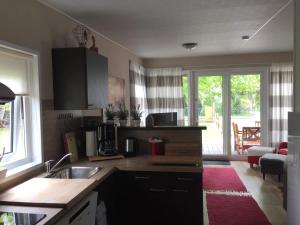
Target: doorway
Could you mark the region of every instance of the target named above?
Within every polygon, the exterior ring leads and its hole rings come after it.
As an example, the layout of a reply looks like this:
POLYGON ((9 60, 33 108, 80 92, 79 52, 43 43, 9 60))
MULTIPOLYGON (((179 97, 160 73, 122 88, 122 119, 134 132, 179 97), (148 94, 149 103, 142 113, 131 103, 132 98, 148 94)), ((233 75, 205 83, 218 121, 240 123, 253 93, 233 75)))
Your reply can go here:
POLYGON ((191 106, 190 121, 191 125, 206 126, 207 130, 203 131, 202 151, 204 158, 222 158, 239 159, 244 158, 247 154, 246 149, 243 149, 242 140, 242 131, 249 127, 257 127, 259 138, 262 145, 268 142, 267 132, 268 110, 268 83, 267 70, 263 68, 243 68, 239 69, 232 69, 201 71, 193 71, 190 75, 190 95, 192 96, 190 102, 191 106), (239 132, 239 136, 237 140, 236 135, 233 124, 236 124, 239 132))
POLYGON ((202 139, 203 145, 202 150, 204 154, 209 155, 223 155, 225 154, 223 146, 223 82, 223 76, 219 75, 201 75, 196 76, 196 92, 197 90, 195 109, 196 110, 195 114, 196 116, 195 121, 198 126, 206 126, 207 130, 202 134, 202 139))

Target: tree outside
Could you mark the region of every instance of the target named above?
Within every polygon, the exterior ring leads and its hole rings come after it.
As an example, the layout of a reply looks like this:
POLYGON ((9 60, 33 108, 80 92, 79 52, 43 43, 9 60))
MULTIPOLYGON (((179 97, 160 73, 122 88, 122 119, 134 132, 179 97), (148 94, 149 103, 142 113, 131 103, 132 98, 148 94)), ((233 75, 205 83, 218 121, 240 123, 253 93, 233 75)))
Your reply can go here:
MULTIPOLYGON (((232 116, 252 116, 256 114, 260 111, 260 74, 255 74, 253 75, 232 75, 230 80, 231 100, 231 112, 232 116)), ((205 117, 205 113, 209 112, 204 108, 211 108, 215 114, 222 116, 222 76, 208 76, 205 75, 198 78, 198 115, 201 117, 205 117)), ((184 116, 188 117, 188 109, 189 105, 188 98, 188 76, 184 74, 183 79, 184 112, 184 116)))
POLYGON ((258 112, 260 111, 260 75, 255 74, 253 75, 235 75, 231 76, 231 100, 232 108, 231 112, 232 116, 236 115, 241 116, 241 115, 246 116, 250 116, 254 115, 258 112))
MULTIPOLYGON (((223 75, 217 75, 214 76, 202 74, 198 78, 197 82, 198 88, 198 117, 199 125, 207 126, 207 130, 204 134, 203 139, 203 143, 210 143, 215 145, 219 145, 220 151, 221 153, 223 148, 222 146, 223 126, 222 122, 223 120, 223 75)), ((231 121, 240 125, 240 127, 245 126, 254 126, 255 121, 260 121, 260 74, 250 74, 248 75, 230 75, 231 115, 231 121)), ((184 98, 185 120, 186 121, 185 125, 188 125, 188 110, 189 106, 188 97, 188 76, 183 76, 183 92, 184 98)), ((203 148, 205 154, 205 145, 203 148)))

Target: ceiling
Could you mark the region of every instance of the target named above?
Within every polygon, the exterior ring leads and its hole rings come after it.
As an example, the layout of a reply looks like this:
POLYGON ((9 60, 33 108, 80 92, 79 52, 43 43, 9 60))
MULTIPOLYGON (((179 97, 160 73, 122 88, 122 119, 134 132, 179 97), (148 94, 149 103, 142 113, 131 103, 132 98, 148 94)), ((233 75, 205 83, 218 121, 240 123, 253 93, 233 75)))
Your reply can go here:
POLYGON ((58 0, 40 0, 80 21, 90 27, 114 41, 129 49, 137 55, 144 58, 180 57, 217 55, 285 51, 291 51, 293 47, 293 3, 288 4, 280 13, 276 14, 289 0, 172 0, 58 0), (181 48, 183 42, 198 42, 198 48, 192 51, 181 48), (247 41, 241 39, 242 35, 253 35, 262 25, 263 27, 254 37, 247 41))

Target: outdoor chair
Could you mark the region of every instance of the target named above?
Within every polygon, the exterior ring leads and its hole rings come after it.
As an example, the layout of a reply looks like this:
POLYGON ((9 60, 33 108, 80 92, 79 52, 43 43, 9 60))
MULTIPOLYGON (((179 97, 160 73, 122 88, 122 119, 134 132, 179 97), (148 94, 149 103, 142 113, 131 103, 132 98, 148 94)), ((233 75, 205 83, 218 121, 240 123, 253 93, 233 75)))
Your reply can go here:
POLYGON ((238 125, 236 123, 232 122, 233 131, 234 135, 234 146, 235 150, 239 152, 240 151, 242 146, 241 144, 242 134, 242 130, 241 132, 238 128, 238 125))
POLYGON ((259 146, 261 143, 261 128, 259 127, 243 127, 242 134, 242 150, 243 152, 250 147, 255 146, 259 146))

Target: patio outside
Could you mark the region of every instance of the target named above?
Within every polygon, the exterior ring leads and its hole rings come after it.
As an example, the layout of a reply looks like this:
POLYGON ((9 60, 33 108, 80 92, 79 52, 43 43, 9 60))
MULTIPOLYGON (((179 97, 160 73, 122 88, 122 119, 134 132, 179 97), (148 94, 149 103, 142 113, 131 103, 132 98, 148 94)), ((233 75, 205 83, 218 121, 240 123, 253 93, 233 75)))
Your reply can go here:
MULTIPOLYGON (((223 146, 223 107, 223 76, 198 76, 198 125, 206 126, 207 130, 203 131, 203 155, 224 155, 223 146)), ((260 74, 255 74, 253 75, 230 75, 231 113, 231 117, 226 119, 231 119, 231 125, 233 122, 237 124, 240 131, 241 131, 243 127, 252 127, 260 125, 260 74)), ((231 126, 231 154, 246 154, 246 151, 239 151, 235 150, 234 135, 232 124, 231 126)), ((187 99, 187 88, 184 82, 184 87, 185 99, 187 99)), ((187 112, 185 119, 187 124, 188 119, 187 112)), ((185 105, 187 107, 187 101, 185 105)))

